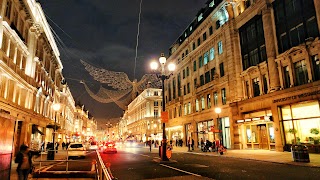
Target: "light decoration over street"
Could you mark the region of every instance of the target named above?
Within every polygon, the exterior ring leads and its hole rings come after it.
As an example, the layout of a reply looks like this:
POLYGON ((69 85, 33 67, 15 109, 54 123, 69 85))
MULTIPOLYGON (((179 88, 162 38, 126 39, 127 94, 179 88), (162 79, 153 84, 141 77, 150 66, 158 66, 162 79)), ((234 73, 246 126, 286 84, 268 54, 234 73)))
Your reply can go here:
POLYGON ((91 97, 97 101, 103 103, 115 103, 121 108, 125 110, 127 105, 139 94, 148 87, 153 88, 160 88, 162 84, 156 74, 145 74, 138 83, 137 79, 132 81, 128 78, 127 74, 123 72, 117 72, 95 67, 84 61, 80 60, 85 67, 85 68, 94 79, 95 80, 110 87, 112 89, 108 89, 101 86, 97 93, 92 92, 84 81, 81 81, 82 84, 84 84, 86 90, 91 97))

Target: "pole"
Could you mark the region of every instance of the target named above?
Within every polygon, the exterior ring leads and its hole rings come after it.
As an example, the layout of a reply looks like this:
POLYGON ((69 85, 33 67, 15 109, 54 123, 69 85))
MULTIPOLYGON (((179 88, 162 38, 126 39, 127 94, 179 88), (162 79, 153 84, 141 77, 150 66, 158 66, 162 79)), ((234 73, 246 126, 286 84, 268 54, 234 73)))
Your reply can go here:
MULTIPOLYGON (((169 160, 166 155, 166 150, 167 142, 166 137, 165 126, 165 122, 163 122, 162 126, 163 130, 163 134, 162 147, 162 151, 161 156, 162 154, 161 160, 163 161, 167 161, 169 160)), ((162 84, 162 111, 165 112, 165 92, 164 81, 166 78, 165 74, 164 76, 164 71, 163 71, 161 76, 162 84)))
MULTIPOLYGON (((52 144, 53 148, 52 151, 53 149, 53 159, 54 161, 55 153, 55 141, 56 127, 56 120, 57 112, 56 110, 55 115, 54 129, 53 138, 53 146, 52 144)), ((50 149, 49 150, 50 152, 50 149)))

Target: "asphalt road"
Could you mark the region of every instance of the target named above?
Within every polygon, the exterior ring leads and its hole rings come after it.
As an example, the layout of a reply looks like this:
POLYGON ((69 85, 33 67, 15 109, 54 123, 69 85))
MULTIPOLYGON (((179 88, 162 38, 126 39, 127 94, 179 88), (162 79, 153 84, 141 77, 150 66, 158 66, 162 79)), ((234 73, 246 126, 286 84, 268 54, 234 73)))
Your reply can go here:
POLYGON ((125 149, 118 149, 118 154, 101 154, 102 157, 105 163, 111 163, 111 169, 113 176, 120 180, 161 179, 243 179, 268 179, 272 180, 279 179, 320 179, 320 168, 314 168, 274 163, 250 160, 222 157, 224 156, 216 157, 185 153, 173 153, 170 163, 163 163, 159 162, 158 151, 153 149, 151 153, 145 148, 127 148, 125 149))

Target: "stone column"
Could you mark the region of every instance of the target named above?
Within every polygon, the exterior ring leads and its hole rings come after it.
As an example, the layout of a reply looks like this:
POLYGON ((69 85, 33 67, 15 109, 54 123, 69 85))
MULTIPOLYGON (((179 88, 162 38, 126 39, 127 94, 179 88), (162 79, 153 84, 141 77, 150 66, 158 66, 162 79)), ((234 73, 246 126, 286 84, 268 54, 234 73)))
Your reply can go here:
POLYGON ((35 70, 35 64, 34 59, 36 51, 37 45, 37 40, 38 38, 41 34, 40 25, 37 24, 33 24, 31 28, 30 26, 28 38, 28 45, 27 43, 29 55, 27 56, 26 63, 25 73, 29 76, 32 77, 34 77, 35 70))
POLYGON ((273 124, 275 136, 275 145, 276 151, 281 152, 283 152, 283 145, 282 141, 281 132, 280 128, 281 128, 280 124, 280 120, 278 114, 278 107, 275 105, 271 105, 271 109, 273 121, 274 122, 273 124))
POLYGON ((262 17, 263 25, 265 40, 267 59, 269 78, 270 87, 269 91, 271 92, 276 91, 280 89, 280 86, 279 75, 275 60, 276 54, 275 35, 273 23, 272 18, 271 12, 272 7, 267 6, 262 9, 262 17))

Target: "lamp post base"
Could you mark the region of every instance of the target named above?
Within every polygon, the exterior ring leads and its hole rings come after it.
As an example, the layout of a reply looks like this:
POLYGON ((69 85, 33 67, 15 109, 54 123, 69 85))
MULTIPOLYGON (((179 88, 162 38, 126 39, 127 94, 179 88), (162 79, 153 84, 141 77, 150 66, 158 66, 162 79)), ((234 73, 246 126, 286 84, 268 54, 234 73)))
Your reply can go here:
POLYGON ((162 143, 161 152, 162 150, 161 155, 161 161, 169 161, 169 159, 168 159, 166 154, 167 146, 167 140, 165 139, 162 140, 162 143))

